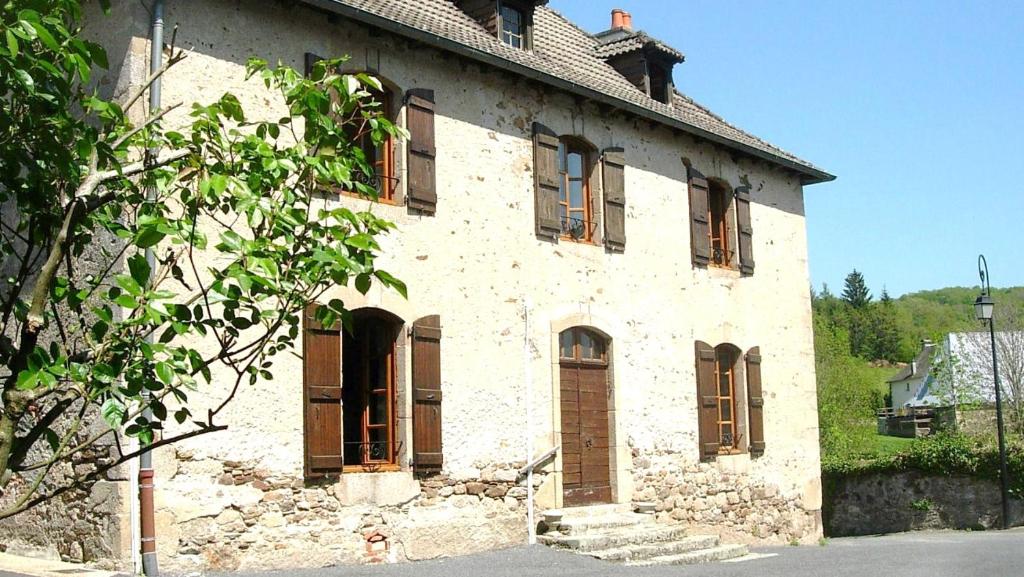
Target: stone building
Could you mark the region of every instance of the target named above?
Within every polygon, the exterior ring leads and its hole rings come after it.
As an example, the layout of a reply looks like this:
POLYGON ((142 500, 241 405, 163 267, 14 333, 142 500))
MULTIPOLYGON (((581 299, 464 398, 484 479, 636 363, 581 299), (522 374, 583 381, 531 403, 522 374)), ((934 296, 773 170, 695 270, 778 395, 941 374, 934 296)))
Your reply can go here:
MULTIPOLYGON (((161 566, 172 571, 273 568, 433 558, 526 542, 528 488, 521 469, 538 455, 558 449, 534 474, 535 510, 601 504, 655 503, 657 521, 710 530, 732 540, 784 542, 820 538, 820 477, 803 187, 834 178, 819 168, 733 126, 676 90, 672 81, 686 76, 682 53, 634 28, 629 16, 617 11, 609 31, 587 34, 540 0, 310 0, 306 1, 168 0, 166 18, 189 55, 162 80, 165 102, 209 101, 231 90, 250 113, 275 118, 282 105, 243 72, 249 55, 301 69, 319 57, 351 56, 345 72, 368 72, 382 80, 385 109, 412 137, 369 152, 377 162, 381 201, 372 209, 399 226, 384 242, 381 265, 409 284, 408 300, 375 286, 366 296, 341 286, 331 293, 356 312, 353 333, 307 323, 303 353, 278 364, 273 381, 242 392, 226 417, 229 429, 157 453, 157 541, 161 566)), ((112 66, 100 87, 112 91, 143 81, 147 64, 149 15, 139 2, 115 3, 113 16, 90 16, 85 30, 108 47, 112 66)), ((136 545, 125 537, 105 555, 126 566, 136 545)), ((121 482, 122 524, 133 524, 130 482, 121 482)), ((338 193, 327 202, 363 208, 369 201, 338 193)), ((70 546, 54 534, 47 546, 64 554, 70 546)))

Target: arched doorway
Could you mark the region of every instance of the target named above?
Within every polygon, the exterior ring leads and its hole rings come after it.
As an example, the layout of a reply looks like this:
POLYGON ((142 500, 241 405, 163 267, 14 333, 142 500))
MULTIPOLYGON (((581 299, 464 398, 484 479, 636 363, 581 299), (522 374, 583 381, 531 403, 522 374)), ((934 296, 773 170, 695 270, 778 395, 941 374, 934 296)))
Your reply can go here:
POLYGON ((559 336, 560 399, 563 484, 563 502, 567 507, 597 503, 608 503, 612 501, 610 459, 609 410, 609 364, 607 340, 593 331, 579 326, 563 331, 559 336))

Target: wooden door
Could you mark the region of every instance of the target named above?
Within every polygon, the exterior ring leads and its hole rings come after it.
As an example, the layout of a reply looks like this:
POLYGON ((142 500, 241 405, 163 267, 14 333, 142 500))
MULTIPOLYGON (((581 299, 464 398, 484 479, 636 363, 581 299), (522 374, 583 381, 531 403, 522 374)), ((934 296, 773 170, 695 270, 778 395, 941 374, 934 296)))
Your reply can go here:
POLYGON ((564 505, 569 506, 611 502, 607 365, 562 361, 560 367, 562 449, 563 457, 563 485, 564 505))

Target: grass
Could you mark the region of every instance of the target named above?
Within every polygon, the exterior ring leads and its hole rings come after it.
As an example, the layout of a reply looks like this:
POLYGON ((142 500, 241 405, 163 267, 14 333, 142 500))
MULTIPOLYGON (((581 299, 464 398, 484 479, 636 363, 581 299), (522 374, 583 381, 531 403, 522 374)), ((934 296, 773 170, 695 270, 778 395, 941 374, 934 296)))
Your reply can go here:
POLYGON ((912 438, 905 438, 879 435, 875 435, 872 443, 870 447, 870 453, 879 457, 892 455, 905 450, 916 441, 912 438))

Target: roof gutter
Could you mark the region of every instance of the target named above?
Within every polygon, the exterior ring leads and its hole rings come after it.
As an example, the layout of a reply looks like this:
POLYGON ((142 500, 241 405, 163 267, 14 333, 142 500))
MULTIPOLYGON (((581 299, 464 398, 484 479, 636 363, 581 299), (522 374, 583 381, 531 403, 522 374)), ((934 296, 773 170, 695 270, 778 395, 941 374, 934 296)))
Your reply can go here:
POLYGON ((622 110, 728 147, 795 171, 802 175, 802 184, 814 184, 835 180, 834 175, 726 138, 703 129, 598 91, 473 48, 450 39, 332 0, 301 0, 306 4, 405 37, 517 74, 622 110))

